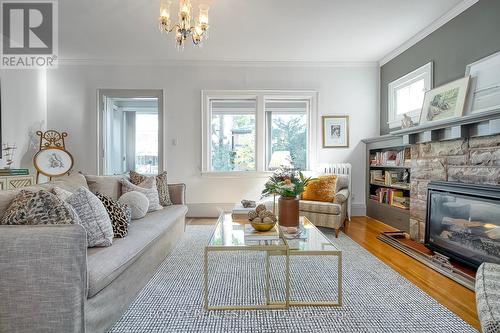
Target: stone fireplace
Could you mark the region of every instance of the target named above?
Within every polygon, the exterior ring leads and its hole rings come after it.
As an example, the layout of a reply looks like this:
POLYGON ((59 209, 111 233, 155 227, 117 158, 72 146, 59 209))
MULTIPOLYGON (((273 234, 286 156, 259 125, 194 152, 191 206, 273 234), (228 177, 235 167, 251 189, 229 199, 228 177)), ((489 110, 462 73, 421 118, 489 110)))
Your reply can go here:
POLYGON ((490 136, 415 144, 411 145, 411 155, 412 163, 411 167, 410 216, 410 235, 412 239, 424 242, 427 193, 427 185, 431 180, 448 181, 457 181, 466 183, 500 185, 500 135, 490 136))

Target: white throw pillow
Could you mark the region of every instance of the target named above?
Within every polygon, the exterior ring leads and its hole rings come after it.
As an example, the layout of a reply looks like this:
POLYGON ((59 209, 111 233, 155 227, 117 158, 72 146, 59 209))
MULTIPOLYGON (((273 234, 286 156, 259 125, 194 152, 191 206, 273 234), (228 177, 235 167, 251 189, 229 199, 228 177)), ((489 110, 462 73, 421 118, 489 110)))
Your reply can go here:
POLYGON ((132 220, 140 219, 144 217, 148 211, 149 204, 149 200, 147 198, 144 194, 137 191, 132 191, 124 194, 119 198, 118 202, 126 205, 131 208, 132 216, 132 220))
POLYGON ((60 199, 64 201, 66 201, 73 193, 64 189, 58 187, 54 187, 52 190, 53 195, 54 194, 60 199))
POLYGON ((80 187, 70 196, 66 200, 73 208, 80 219, 82 225, 85 229, 87 234, 87 241, 88 247, 104 246, 103 247, 112 245, 112 241, 114 236, 111 221, 105 207, 97 197, 85 187, 80 187))
POLYGON ((148 212, 151 212, 159 210, 163 208, 160 204, 159 197, 156 185, 156 181, 154 177, 149 177, 141 183, 137 185, 132 184, 131 182, 126 179, 121 179, 122 189, 123 194, 134 191, 140 192, 146 196, 149 202, 148 208, 148 212))

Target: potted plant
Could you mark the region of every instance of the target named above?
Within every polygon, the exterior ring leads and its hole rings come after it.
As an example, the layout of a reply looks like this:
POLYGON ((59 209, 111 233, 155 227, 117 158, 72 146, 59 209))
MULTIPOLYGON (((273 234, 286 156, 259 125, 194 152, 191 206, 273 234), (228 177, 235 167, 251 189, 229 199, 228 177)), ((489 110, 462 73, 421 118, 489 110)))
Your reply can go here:
POLYGON ((297 227, 299 224, 299 197, 304 191, 306 187, 312 179, 311 177, 305 177, 301 171, 290 169, 280 168, 273 173, 268 182, 266 182, 265 187, 262 193, 263 196, 276 195, 280 195, 278 202, 279 208, 278 221, 281 226, 288 227, 297 227))

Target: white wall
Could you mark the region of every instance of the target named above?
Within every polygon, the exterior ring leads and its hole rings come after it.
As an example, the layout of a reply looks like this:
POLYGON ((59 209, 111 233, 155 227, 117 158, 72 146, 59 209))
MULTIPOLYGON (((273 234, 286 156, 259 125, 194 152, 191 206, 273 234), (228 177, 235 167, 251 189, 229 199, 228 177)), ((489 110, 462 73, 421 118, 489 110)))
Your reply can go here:
POLYGON ((48 128, 69 132, 66 145, 75 158, 77 170, 87 173, 96 173, 96 147, 97 141, 96 116, 96 92, 98 88, 129 89, 164 89, 167 128, 165 134, 165 143, 170 181, 186 182, 190 216, 215 214, 217 207, 226 208, 242 198, 257 197, 266 178, 227 179, 202 177, 200 173, 201 165, 201 89, 303 89, 319 91, 318 134, 318 163, 349 162, 353 164, 354 206, 363 208, 365 199, 365 146, 360 140, 367 137, 376 136, 379 130, 378 111, 378 67, 290 66, 200 64, 167 66, 81 65, 62 65, 57 69, 48 71, 48 128), (321 149, 321 115, 350 115, 350 147, 346 149, 321 149), (178 146, 171 145, 174 138, 178 140, 178 146))
MULTIPOLYGON (((29 168, 33 170, 32 161, 33 154, 37 151, 38 140, 35 134, 37 130, 43 130, 46 128, 47 114, 46 70, 0 70, 1 89, 2 125, 2 143, 16 144, 18 148, 15 153, 14 159, 13 168, 29 168)), ((0 167, 4 168, 5 162, 5 158, 0 160, 0 167)))

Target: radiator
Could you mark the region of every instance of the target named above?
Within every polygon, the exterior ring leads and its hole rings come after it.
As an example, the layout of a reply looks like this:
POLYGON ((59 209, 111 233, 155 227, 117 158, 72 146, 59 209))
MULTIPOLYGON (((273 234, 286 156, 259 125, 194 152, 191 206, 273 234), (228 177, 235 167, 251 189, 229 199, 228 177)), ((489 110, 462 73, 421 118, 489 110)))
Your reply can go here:
POLYGON ((348 183, 349 196, 347 202, 347 211, 349 222, 351 219, 351 214, 352 206, 351 208, 352 196, 352 184, 351 169, 352 167, 350 163, 323 163, 318 165, 317 171, 322 173, 329 174, 336 174, 347 175, 349 180, 348 183))

